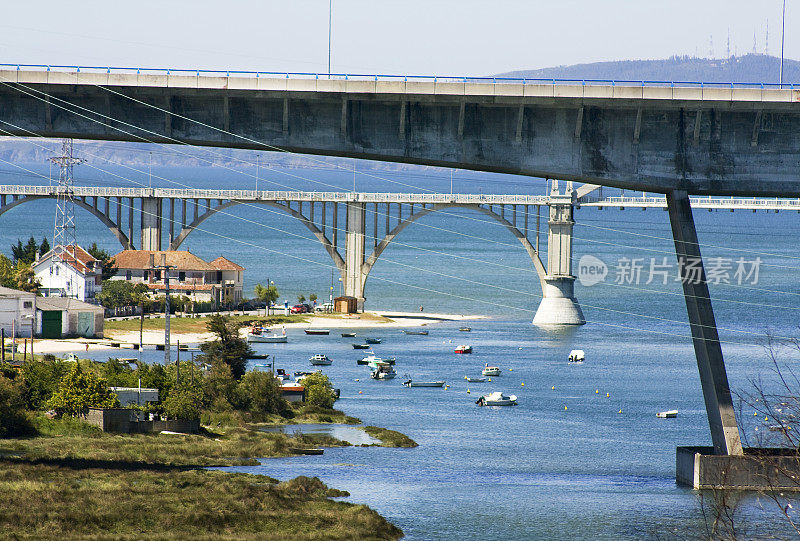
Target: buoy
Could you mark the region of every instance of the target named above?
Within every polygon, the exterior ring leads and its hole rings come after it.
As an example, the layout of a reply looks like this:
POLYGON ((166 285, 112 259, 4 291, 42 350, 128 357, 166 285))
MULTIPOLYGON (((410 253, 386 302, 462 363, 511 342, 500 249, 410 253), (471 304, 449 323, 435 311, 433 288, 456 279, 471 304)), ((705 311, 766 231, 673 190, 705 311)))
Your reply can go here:
POLYGON ((564 410, 567 410, 568 409, 566 405, 564 406, 564 410))
POLYGON ((754 412, 754 416, 757 416, 757 412, 754 412))
POLYGON ((595 393, 598 394, 599 393, 599 389, 596 389, 595 393))
POLYGON ((620 409, 618 412, 618 414, 622 414, 622 410, 620 409))
POLYGON ((488 382, 491 382, 491 378, 488 378, 488 382))
POLYGON ((509 368, 509 371, 513 371, 513 368, 509 368))
POLYGON ((521 386, 524 386, 525 385, 523 381, 521 384, 521 386))
POLYGON ((446 385, 445 388, 445 390, 449 389, 449 385, 446 385))
POLYGON ((554 390, 555 390, 555 386, 552 386, 551 389, 554 390))
POLYGON ((471 393, 470 389, 467 389, 467 394, 471 394, 471 393))
POLYGON ((606 397, 610 397, 610 393, 607 392, 606 395, 606 397))
POLYGON ((359 391, 359 394, 363 394, 363 391, 359 391))
POLYGON ((465 381, 467 379, 469 378, 466 376, 464 376, 465 381))
POLYGON ((360 380, 358 378, 354 381, 359 382, 360 380))
POLYGON ((764 420, 767 421, 768 421, 768 417, 766 415, 764 420))

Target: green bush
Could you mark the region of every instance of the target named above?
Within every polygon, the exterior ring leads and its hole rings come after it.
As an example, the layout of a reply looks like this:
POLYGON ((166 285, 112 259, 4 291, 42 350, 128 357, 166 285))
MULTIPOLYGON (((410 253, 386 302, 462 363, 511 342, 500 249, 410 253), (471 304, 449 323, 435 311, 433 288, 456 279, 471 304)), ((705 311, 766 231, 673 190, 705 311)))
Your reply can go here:
POLYGON ((84 372, 77 362, 62 379, 56 391, 47 404, 60 415, 81 415, 87 413, 89 407, 104 408, 119 407, 119 401, 114 393, 109 390, 106 381, 91 371, 84 372))
POLYGON ((163 402, 164 412, 170 417, 185 420, 199 419, 203 401, 203 393, 201 387, 193 385, 181 383, 181 385, 173 387, 169 394, 163 402))
POLYGON ((328 377, 320 372, 316 372, 303 378, 302 383, 306 390, 306 403, 309 405, 328 409, 332 408, 335 400, 335 395, 332 386, 328 377))
POLYGON ((31 410, 45 410, 48 406, 48 402, 57 389, 62 379, 74 365, 74 363, 59 361, 52 356, 44 360, 29 360, 22 366, 22 375, 25 382, 24 398, 27 408, 31 410))
POLYGON ((30 419, 25 407, 24 388, 22 382, 10 379, 0 375, 0 438, 6 438, 30 434, 34 432, 30 419))

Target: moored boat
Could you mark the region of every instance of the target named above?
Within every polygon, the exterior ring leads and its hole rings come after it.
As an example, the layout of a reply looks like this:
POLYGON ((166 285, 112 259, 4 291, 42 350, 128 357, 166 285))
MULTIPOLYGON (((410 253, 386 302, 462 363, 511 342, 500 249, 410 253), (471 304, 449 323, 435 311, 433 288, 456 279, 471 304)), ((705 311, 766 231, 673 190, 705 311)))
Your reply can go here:
POLYGON ((305 329, 305 333, 308 335, 329 335, 330 331, 329 329, 305 329))
POLYGON ((332 360, 326 355, 322 354, 316 354, 309 359, 312 365, 319 366, 327 366, 332 364, 332 360))
POLYGON ((367 344, 363 344, 353 343, 352 345, 354 349, 369 349, 371 345, 367 344))
POLYGON ((414 381, 411 379, 407 379, 409 380, 403 382, 403 385, 409 387, 421 387, 440 388, 445 385, 445 381, 414 381))
POLYGON ((429 331, 425 330, 411 331, 413 330, 404 330, 403 333, 407 335, 421 335, 425 336, 429 334, 429 331))
POLYGON ((481 406, 506 406, 517 405, 517 399, 516 395, 506 395, 498 390, 487 395, 481 396, 475 403, 481 406))
POLYGON ((362 365, 367 365, 373 368, 379 363, 383 363, 391 365, 394 365, 396 360, 394 357, 390 358, 384 358, 376 357, 374 353, 370 353, 368 356, 361 359, 357 361, 357 364, 362 365))
POLYGON ((455 348, 454 352, 457 354, 471 354, 472 352, 472 346, 470 345, 459 345, 459 346, 455 348))
POLYGON ((349 338, 356 337, 356 333, 354 332, 342 332, 341 335, 341 337, 345 337, 349 338))
POLYGON ((489 366, 488 363, 487 363, 482 371, 482 375, 485 376, 501 376, 501 371, 499 367, 493 366, 489 366))
POLYGON ((269 333, 269 328, 254 326, 249 331, 246 336, 247 343, 286 343, 287 339, 286 334, 284 329, 281 334, 269 333))
POLYGON ((382 339, 380 338, 365 338, 365 343, 370 345, 375 344, 380 344, 382 339))
POLYGON ((583 350, 572 350, 568 357, 568 363, 580 363, 584 362, 585 358, 585 354, 583 350))
POLYGON ((376 362, 374 368, 371 373, 371 377, 374 379, 385 380, 392 379, 396 376, 396 372, 392 366, 388 363, 384 362, 376 362))
POLYGON ((471 332, 471 329, 472 328, 464 326, 466 327, 460 327, 458 330, 461 332, 471 332))
POLYGON ((665 411, 657 412, 656 416, 659 418, 673 418, 677 417, 678 411, 679 410, 669 410, 665 411))
POLYGON ((487 377, 465 377, 466 381, 470 383, 483 383, 487 381, 487 377))

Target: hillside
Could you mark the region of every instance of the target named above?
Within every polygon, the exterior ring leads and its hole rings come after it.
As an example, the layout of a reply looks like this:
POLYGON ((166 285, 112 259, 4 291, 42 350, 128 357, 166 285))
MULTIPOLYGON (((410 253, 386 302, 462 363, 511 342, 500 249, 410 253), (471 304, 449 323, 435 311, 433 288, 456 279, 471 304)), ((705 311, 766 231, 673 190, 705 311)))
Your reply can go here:
MULTIPOLYGON (((499 74, 497 76, 536 78, 580 79, 602 79, 668 81, 739 82, 757 82, 778 83, 780 58, 759 54, 749 54, 744 56, 736 56, 725 59, 711 59, 682 56, 659 60, 630 60, 601 62, 516 71, 499 74)), ((800 61, 784 59, 784 82, 793 83, 800 83, 800 61)))

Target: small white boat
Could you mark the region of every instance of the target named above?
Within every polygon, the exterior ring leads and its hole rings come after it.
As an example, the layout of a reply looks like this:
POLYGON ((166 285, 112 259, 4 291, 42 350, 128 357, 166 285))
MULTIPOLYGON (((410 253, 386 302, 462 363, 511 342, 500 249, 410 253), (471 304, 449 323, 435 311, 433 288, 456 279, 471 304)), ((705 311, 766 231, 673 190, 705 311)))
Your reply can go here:
POLYGON ((673 418, 677 417, 678 411, 679 410, 670 410, 666 411, 657 412, 656 415, 659 418, 673 418))
POLYGON ((580 363, 584 362, 585 358, 585 354, 583 350, 572 350, 568 357, 568 363, 580 363))
POLYGON ((472 328, 464 326, 466 327, 460 327, 458 330, 461 332, 471 332, 471 329, 472 328))
POLYGON ((327 366, 332 364, 332 360, 324 354, 316 354, 309 359, 312 365, 319 366, 327 366))
POLYGON ((287 343, 285 328, 281 334, 268 334, 269 329, 267 328, 253 326, 247 334, 246 337, 248 343, 287 343))
POLYGON ((394 369, 390 364, 382 362, 378 362, 375 366, 371 373, 371 377, 374 379, 383 380, 393 379, 396 375, 396 371, 394 369))
POLYGON ((457 354, 471 354, 472 352, 472 346, 470 345, 459 345, 459 346, 455 348, 454 352, 457 354))
POLYGON ((466 381, 470 383, 483 383, 487 381, 487 377, 465 377, 466 381))
POLYGON ((403 382, 403 385, 410 387, 427 387, 436 388, 436 387, 440 388, 445 385, 445 381, 415 381, 409 378, 408 380, 403 382))
POLYGON ((487 363, 482 371, 482 375, 485 376, 501 376, 501 372, 502 373, 500 368, 495 366, 489 366, 487 363))
POLYGON ((506 395, 500 391, 496 391, 489 394, 481 396, 475 403, 481 406, 506 406, 517 405, 517 399, 516 395, 506 395))

